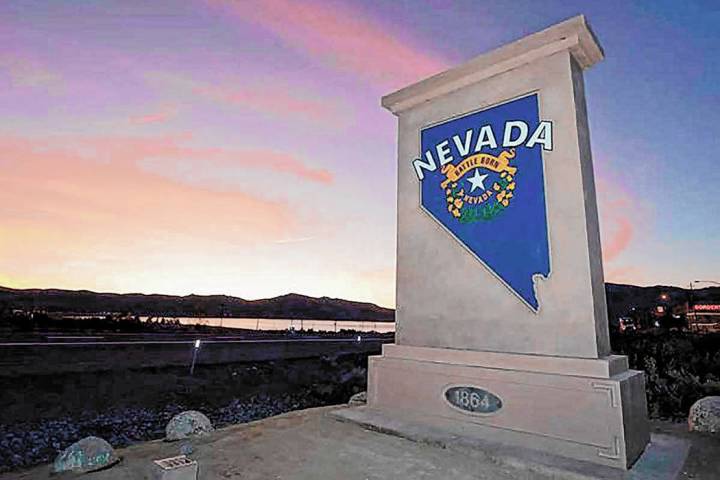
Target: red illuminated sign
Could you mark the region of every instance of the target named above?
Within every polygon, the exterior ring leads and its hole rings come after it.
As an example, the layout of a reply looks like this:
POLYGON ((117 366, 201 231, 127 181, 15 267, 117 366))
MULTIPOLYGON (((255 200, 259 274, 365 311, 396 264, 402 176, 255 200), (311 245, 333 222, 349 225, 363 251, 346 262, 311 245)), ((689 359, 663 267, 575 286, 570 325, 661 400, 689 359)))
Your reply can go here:
POLYGON ((694 310, 697 311, 705 311, 720 312, 720 304, 698 304, 694 306, 694 310))

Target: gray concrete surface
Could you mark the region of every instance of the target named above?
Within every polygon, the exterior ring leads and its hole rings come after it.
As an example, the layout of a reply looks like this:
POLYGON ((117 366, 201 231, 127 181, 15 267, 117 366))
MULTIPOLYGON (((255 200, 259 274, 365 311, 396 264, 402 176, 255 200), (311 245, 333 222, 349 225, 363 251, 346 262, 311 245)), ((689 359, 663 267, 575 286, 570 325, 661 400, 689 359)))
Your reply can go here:
POLYGON ((329 414, 343 421, 349 421, 369 429, 454 451, 466 453, 469 457, 515 468, 538 476, 533 478, 551 478, 561 480, 676 480, 686 459, 690 446, 690 440, 664 434, 654 434, 649 444, 640 458, 629 471, 622 470, 589 462, 558 456, 542 451, 520 446, 515 442, 511 445, 499 443, 499 436, 488 435, 493 441, 472 436, 470 431, 464 428, 449 430, 444 426, 438 427, 429 426, 426 422, 413 421, 412 417, 395 414, 389 416, 383 412, 363 407, 359 408, 341 408, 329 414))
MULTIPOLYGON (((500 456, 496 453, 455 445, 421 442, 369 430, 352 423, 338 421, 330 416, 339 407, 326 407, 301 411, 215 431, 210 436, 195 443, 195 451, 190 457, 199 461, 200 473, 199 480, 223 479, 372 480, 378 479, 537 480, 558 479, 557 472, 544 470, 542 464, 518 457, 500 456)), ((720 441, 709 436, 687 433, 685 424, 655 424, 655 432, 670 439, 682 440, 691 445, 689 458, 678 474, 680 479, 709 480, 717 479, 720 471, 720 441)), ((151 478, 153 460, 179 455, 179 444, 153 441, 117 451, 124 459, 113 468, 81 477, 90 480, 138 480, 151 478)), ((49 480, 65 477, 49 476, 49 465, 26 471, 0 475, 0 480, 49 480)), ((676 443, 664 443, 665 453, 670 456, 676 443)), ((664 480, 662 476, 636 478, 636 480, 664 480)))

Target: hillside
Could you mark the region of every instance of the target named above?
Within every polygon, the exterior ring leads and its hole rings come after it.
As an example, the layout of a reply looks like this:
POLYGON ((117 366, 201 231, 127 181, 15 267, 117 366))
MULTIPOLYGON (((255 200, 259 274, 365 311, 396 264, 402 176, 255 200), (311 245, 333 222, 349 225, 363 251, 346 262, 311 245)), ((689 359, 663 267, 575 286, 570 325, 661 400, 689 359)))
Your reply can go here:
POLYGON ((318 298, 295 294, 289 294, 273 298, 256 300, 247 300, 237 297, 222 295, 193 295, 181 296, 133 293, 129 294, 98 293, 85 290, 77 291, 54 289, 26 289, 22 290, 0 287, 0 311, 3 307, 14 309, 41 309, 49 312, 76 313, 127 312, 139 315, 168 316, 204 316, 217 317, 221 316, 255 318, 280 318, 393 321, 395 311, 372 304, 325 297, 318 298))
POLYGON ((720 302, 720 287, 713 287, 694 289, 691 293, 689 289, 672 286, 654 286, 642 287, 631 285, 606 283, 606 291, 609 317, 614 318, 628 313, 633 306, 639 310, 649 309, 660 303, 666 303, 670 305, 676 305, 683 304, 689 300, 692 293, 693 303, 708 302, 720 302), (660 297, 664 294, 669 297, 663 302, 660 297))
MULTIPOLYGON (((0 287, 0 308, 41 309, 51 312, 74 313, 128 312, 139 315, 168 316, 222 316, 256 318, 285 318, 394 321, 394 310, 372 304, 325 297, 316 298, 297 294, 289 294, 269 299, 247 300, 237 297, 222 295, 194 295, 180 296, 153 294, 136 294, 98 293, 84 290, 78 291, 54 289, 28 289, 22 290, 0 287)), ((655 286, 645 287, 608 283, 606 287, 609 317, 614 318, 625 314, 634 307, 640 310, 649 309, 659 303, 661 294, 669 295, 667 302, 674 305, 686 302, 690 294, 689 289, 666 286, 655 286)), ((720 286, 693 290, 693 297, 696 302, 705 301, 720 302, 720 286)))

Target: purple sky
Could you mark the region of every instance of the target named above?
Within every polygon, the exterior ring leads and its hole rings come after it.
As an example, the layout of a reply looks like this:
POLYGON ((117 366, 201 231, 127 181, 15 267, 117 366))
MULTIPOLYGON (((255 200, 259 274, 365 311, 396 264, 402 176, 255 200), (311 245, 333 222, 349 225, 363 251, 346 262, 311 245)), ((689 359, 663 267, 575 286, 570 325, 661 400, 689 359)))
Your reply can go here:
POLYGON ((608 57, 586 73, 586 79, 594 158, 599 190, 606 277, 608 281, 684 285, 697 278, 720 280, 720 203, 717 160, 720 143, 720 35, 718 2, 649 2, 425 1, 140 1, 23 1, 0 3, 0 271, 0 284, 12 287, 52 287, 187 294, 226 293, 254 299, 292 292, 371 301, 394 306, 395 118, 379 106, 380 96, 575 14, 586 13, 608 57))

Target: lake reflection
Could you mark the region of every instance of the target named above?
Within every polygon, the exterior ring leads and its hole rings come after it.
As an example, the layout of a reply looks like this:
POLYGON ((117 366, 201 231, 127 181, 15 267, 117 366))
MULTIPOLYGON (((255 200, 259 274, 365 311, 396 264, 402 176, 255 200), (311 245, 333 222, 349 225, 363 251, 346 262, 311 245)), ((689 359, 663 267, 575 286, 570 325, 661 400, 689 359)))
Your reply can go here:
MULTIPOLYGON (((395 322, 368 321, 322 320, 277 319, 255 318, 228 318, 210 317, 206 318, 188 317, 177 317, 181 324, 190 325, 203 325, 256 330, 286 330, 292 328, 296 330, 309 330, 333 332, 345 329, 367 332, 374 331, 380 333, 395 332, 395 322)), ((142 322, 148 317, 141 317, 142 322)))

